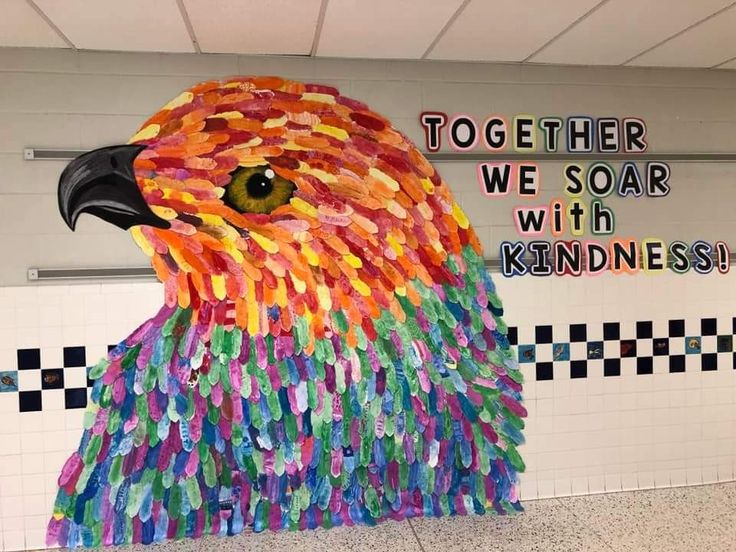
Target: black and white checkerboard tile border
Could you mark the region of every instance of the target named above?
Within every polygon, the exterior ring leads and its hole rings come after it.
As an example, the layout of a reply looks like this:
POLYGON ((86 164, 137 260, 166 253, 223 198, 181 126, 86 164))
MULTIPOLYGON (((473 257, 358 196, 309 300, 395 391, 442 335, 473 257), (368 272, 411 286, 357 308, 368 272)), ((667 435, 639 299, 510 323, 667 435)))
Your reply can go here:
POLYGON ((0 371, 0 393, 14 392, 18 397, 18 407, 20 412, 29 412, 45 410, 60 410, 84 408, 87 404, 88 390, 93 383, 88 378, 87 347, 83 346, 63 347, 63 359, 60 364, 45 359, 42 349, 36 348, 20 349, 16 351, 17 364, 14 370, 0 371))
POLYGON ((673 319, 664 321, 608 322, 592 324, 540 325, 528 328, 509 327, 510 344, 517 346, 520 364, 534 365, 536 381, 552 380, 556 377, 583 378, 598 375, 612 377, 630 373, 641 375, 654 374, 655 367, 661 367, 663 372, 676 373, 688 371, 711 371, 736 368, 736 353, 734 349, 734 337, 736 333, 736 317, 726 319, 713 317, 697 319, 673 319))
MULTIPOLYGON (((730 318, 673 319, 664 321, 610 322, 579 324, 563 324, 509 327, 509 341, 517 348, 520 365, 533 366, 536 381, 554 380, 555 376, 574 379, 598 376, 612 377, 628 374, 648 375, 655 372, 655 365, 670 373, 690 371, 710 371, 736 368, 736 352, 733 345, 736 332, 736 317, 730 318)), ((20 412, 86 408, 91 381, 87 377, 87 363, 97 361, 85 346, 63 347, 63 366, 49 366, 40 348, 18 349, 16 369, 0 369, 0 393, 16 393, 20 412)))

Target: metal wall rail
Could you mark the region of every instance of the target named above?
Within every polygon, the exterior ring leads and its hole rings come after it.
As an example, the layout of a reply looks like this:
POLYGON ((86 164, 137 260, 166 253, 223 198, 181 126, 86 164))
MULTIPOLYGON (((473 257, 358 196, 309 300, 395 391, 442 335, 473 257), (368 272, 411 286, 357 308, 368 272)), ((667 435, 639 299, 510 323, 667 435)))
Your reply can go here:
MULTIPOLYGON (((714 162, 729 163, 736 163, 736 153, 691 153, 681 152, 659 153, 579 153, 557 152, 552 153, 540 152, 523 153, 511 152, 501 152, 495 153, 479 151, 467 153, 445 152, 423 152, 429 161, 440 162, 529 161, 639 161, 643 162, 654 161, 681 163, 710 163, 714 162)), ((24 160, 70 160, 86 152, 81 150, 49 149, 25 148, 23 152, 24 160)))
MULTIPOLYGON (((155 272, 151 267, 144 266, 140 267, 117 267, 95 268, 29 268, 27 272, 27 280, 32 281, 84 280, 132 279, 155 279, 155 272)), ((500 273, 501 259, 497 258, 485 259, 485 265, 491 273, 500 273)), ((730 253, 730 265, 736 265, 736 253, 730 253)), ((554 263, 554 257, 550 255, 550 262, 554 263)), ((716 256, 711 257, 717 262, 716 256)), ((692 261, 693 256, 689 255, 692 261)))

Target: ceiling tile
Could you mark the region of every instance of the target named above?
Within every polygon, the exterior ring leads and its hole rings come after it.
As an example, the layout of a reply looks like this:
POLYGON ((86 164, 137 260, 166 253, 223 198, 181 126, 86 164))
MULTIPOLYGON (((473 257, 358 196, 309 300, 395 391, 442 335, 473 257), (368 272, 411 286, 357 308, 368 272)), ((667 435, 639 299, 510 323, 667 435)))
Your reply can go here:
POLYGON ((630 65, 651 66, 710 67, 717 65, 736 56, 736 5, 718 15, 692 28, 680 35, 635 59, 630 65))
POLYGON ((734 59, 732 59, 726 63, 723 64, 718 66, 719 69, 736 69, 736 56, 734 56, 734 59))
POLYGON ((2 17, 0 17, 0 46, 7 47, 67 47, 66 43, 58 35, 25 0, 5 0, 2 5, 2 17))
POLYGON ((240 0, 183 0, 201 50, 207 52, 253 54, 309 54, 311 49, 320 9, 320 0, 240 0))
POLYGON ((433 59, 491 61, 522 61, 532 53, 597 4, 599 0, 568 0, 564 2, 553 2, 554 8, 550 9, 550 0, 499 0, 491 2, 484 0, 472 0, 440 40, 428 57, 433 59))
POLYGON ((417 59, 421 57, 450 18, 461 4, 463 0, 375 0, 368 2, 364 0, 331 0, 328 5, 317 52, 319 56, 346 57, 417 59))
POLYGON ((123 2, 115 0, 36 0, 37 4, 77 48, 84 49, 131 51, 180 52, 192 52, 194 49, 175 0, 127 0, 123 2))
POLYGON ((529 60, 533 62, 596 65, 619 65, 647 49, 729 4, 729 0, 701 0, 695 1, 673 0, 609 0, 529 60))

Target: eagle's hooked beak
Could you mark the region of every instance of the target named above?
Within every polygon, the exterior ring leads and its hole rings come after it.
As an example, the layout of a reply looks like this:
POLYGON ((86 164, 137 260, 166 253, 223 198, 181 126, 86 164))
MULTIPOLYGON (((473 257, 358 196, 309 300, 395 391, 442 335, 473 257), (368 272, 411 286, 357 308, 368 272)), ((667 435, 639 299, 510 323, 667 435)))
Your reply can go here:
POLYGON ((152 212, 143 197, 137 184, 133 168, 133 162, 136 157, 145 147, 140 145, 117 145, 98 149, 85 153, 71 161, 61 175, 58 188, 59 210, 66 224, 74 231, 79 214, 86 212, 94 215, 123 229, 127 229, 136 225, 146 225, 162 228, 169 228, 170 224, 152 212))

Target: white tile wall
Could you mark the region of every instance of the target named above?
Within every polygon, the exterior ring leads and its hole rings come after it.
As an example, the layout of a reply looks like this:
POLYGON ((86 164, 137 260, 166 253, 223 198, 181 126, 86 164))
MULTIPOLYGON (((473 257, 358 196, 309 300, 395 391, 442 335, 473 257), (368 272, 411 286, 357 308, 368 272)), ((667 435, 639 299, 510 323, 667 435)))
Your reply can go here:
MULTIPOLYGON (((701 372, 698 358, 689 354, 696 362, 683 373, 669 373, 667 365, 655 363, 654 375, 636 375, 636 368, 622 363, 622 376, 604 378, 601 364, 589 363, 588 378, 571 380, 568 372, 557 370, 552 381, 535 381, 534 364, 521 364, 526 378, 525 403, 529 413, 526 432, 527 443, 521 450, 528 469, 522 476, 521 495, 527 499, 684 485, 733 480, 736 467, 736 373, 729 358, 714 372, 701 372)), ((655 329, 664 327, 670 318, 698 321, 704 316, 730 320, 736 294, 736 275, 680 276, 668 273, 660 276, 614 276, 608 274, 594 278, 494 278, 504 302, 507 324, 519 327, 519 335, 532 335, 535 324, 554 324, 555 330, 574 323, 600 324, 604 321, 621 321, 622 332, 633 331, 636 320, 653 320, 655 329)), ((15 347, 41 347, 43 366, 60 366, 62 346, 86 345, 88 365, 104 354, 108 343, 116 343, 156 311, 161 303, 162 292, 158 283, 136 283, 0 288, 0 310, 6 314, 0 349, 1 369, 15 369, 15 347), (64 330, 53 345, 45 345, 41 337, 59 326, 64 330), (57 312, 50 319, 42 314, 52 305, 62 306, 62 327, 57 312)), ((64 410, 63 399, 48 403, 45 391, 43 412, 18 413, 18 399, 15 393, 0 393, 0 532, 3 551, 42 547, 46 522, 52 510, 59 470, 81 436, 83 410, 64 410)), ((83 381, 83 370, 66 368, 65 376, 83 381)))

